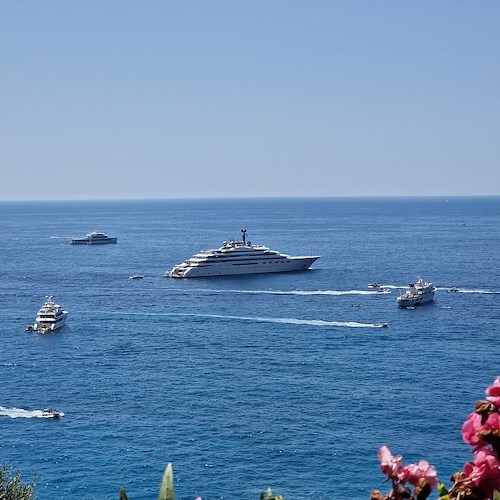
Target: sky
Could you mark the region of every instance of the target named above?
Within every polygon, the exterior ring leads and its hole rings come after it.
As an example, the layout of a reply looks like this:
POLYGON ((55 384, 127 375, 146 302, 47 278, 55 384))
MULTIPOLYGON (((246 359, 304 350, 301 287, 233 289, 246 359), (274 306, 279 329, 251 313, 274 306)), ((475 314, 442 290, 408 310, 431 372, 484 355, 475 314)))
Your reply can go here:
POLYGON ((1 1, 0 7, 0 200, 145 199, 310 196, 457 196, 500 195, 500 1, 428 0, 413 2, 398 0, 61 0, 1 1))

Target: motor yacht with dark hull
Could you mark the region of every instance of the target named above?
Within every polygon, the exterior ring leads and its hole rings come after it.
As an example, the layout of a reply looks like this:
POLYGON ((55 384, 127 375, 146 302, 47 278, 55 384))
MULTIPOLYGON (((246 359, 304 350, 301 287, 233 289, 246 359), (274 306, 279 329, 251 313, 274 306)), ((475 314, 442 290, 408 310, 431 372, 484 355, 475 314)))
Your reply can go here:
POLYGON ((101 232, 92 232, 87 234, 87 235, 83 237, 73 238, 69 242, 74 245, 89 245, 112 244, 117 244, 117 237, 110 237, 106 234, 101 232))
POLYGON ((173 269, 166 275, 173 278, 188 278, 255 274, 287 272, 307 270, 320 256, 292 256, 272 250, 265 246, 252 244, 247 240, 246 229, 242 229, 242 241, 225 241, 220 248, 207 250, 198 253, 184 262, 173 267, 173 269))
POLYGON ((397 298, 398 306, 402 308, 415 307, 413 306, 421 305, 434 300, 434 296, 436 289, 432 282, 426 282, 420 277, 416 283, 409 284, 409 289, 397 298))
POLYGON ((63 326, 68 315, 68 311, 63 310, 61 306, 53 301, 53 296, 46 296, 46 300, 38 312, 34 325, 31 325, 26 328, 26 331, 31 332, 45 333, 57 330, 63 326))

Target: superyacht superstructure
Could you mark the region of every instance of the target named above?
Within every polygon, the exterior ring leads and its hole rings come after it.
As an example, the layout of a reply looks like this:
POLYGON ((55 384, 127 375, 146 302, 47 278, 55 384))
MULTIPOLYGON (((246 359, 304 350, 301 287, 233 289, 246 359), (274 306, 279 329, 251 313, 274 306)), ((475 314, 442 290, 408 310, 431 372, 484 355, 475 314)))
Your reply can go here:
POLYGON ((167 275, 174 278, 186 278, 271 273, 307 270, 320 256, 291 256, 272 250, 265 246, 252 244, 247 239, 247 230, 242 228, 242 239, 238 241, 225 241, 220 248, 207 250, 198 253, 184 262, 175 266, 167 275))

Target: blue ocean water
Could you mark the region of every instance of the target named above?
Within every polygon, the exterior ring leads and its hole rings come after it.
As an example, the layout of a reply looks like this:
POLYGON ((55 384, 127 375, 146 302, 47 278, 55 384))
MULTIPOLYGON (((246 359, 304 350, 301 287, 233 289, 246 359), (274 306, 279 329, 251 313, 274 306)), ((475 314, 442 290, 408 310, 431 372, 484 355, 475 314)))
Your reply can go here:
POLYGON ((130 499, 155 499, 166 462, 173 462, 177 499, 256 499, 268 485, 287 499, 365 499, 373 488, 386 489, 376 456, 382 443, 409 462, 424 459, 435 465, 444 482, 472 456, 459 435, 462 423, 500 371, 500 198, 418 198, 414 199, 296 199, 0 203, 0 377, 0 462, 20 467, 27 482, 37 473, 37 498, 117 499, 119 486, 125 486, 130 499), (238 238, 245 225, 250 240, 293 255, 322 255, 309 272, 187 280, 164 279, 163 273, 202 249, 218 247, 223 240, 238 238), (70 313, 65 327, 54 334, 40 335, 23 332, 49 293, 70 313), (420 275, 438 286, 435 303, 411 310, 397 309, 397 292, 420 275), (118 237, 118 245, 74 246, 67 242, 94 229, 118 237), (36 418, 34 411, 52 406, 66 414, 61 420, 36 418), (366 286, 373 281, 393 287, 391 295, 378 295, 366 286), (132 274, 144 274, 144 281, 128 280, 132 274), (445 291, 452 285, 461 288, 457 294, 445 291), (387 330, 373 327, 388 322, 387 330))

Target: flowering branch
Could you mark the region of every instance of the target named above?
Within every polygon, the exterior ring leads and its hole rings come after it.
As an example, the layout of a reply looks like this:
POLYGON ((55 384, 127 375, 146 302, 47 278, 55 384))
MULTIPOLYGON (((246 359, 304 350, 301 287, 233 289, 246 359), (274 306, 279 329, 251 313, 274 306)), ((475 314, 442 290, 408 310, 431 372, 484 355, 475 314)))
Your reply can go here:
POLYGON ((384 445, 380 448, 378 456, 381 463, 380 468, 387 477, 386 481, 391 481, 392 487, 388 495, 383 495, 379 490, 374 490, 371 495, 371 500, 425 500, 438 484, 438 493, 440 500, 500 500, 500 377, 497 377, 493 384, 486 389, 486 401, 477 401, 475 411, 468 416, 462 427, 462 436, 465 442, 473 446, 474 460, 465 464, 463 470, 455 474, 451 477, 453 484, 449 492, 443 483, 438 483, 436 469, 423 459, 418 464, 402 465, 402 456, 393 457, 388 448, 384 445))

